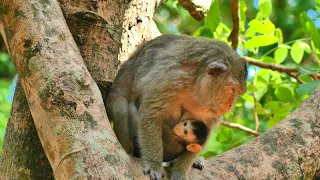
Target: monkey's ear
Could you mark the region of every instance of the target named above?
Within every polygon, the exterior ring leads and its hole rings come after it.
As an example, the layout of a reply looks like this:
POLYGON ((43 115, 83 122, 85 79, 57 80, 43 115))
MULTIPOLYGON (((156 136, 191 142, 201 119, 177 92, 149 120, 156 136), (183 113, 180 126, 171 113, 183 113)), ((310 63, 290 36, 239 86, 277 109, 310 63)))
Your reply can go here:
POLYGON ((191 152, 197 153, 202 151, 202 148, 199 144, 193 143, 188 145, 187 144, 186 149, 191 152))
POLYGON ((228 69, 228 68, 224 63, 220 62, 213 62, 209 64, 207 68, 207 72, 208 74, 213 76, 217 76, 227 71, 228 69))

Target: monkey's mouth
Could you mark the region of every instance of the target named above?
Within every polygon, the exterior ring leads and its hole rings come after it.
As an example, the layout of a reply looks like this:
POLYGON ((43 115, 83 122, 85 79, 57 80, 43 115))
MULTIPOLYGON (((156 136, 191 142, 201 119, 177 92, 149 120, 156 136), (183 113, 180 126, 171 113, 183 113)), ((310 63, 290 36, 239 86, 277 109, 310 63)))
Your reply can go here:
POLYGON ((174 134, 179 142, 182 142, 183 140, 183 139, 175 134, 174 134))

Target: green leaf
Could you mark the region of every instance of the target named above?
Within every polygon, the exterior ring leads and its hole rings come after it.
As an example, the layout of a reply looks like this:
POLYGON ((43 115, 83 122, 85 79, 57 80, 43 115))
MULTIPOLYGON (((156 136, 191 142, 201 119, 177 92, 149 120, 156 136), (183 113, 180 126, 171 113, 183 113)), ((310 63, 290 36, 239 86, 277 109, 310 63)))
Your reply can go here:
POLYGON ((220 22, 220 18, 221 14, 219 6, 219 0, 215 0, 215 1, 211 3, 210 9, 207 14, 207 15, 204 20, 205 25, 210 28, 211 31, 214 32, 219 24, 220 22))
POLYGON ((277 42, 278 42, 278 38, 274 36, 269 36, 263 35, 261 36, 255 36, 250 39, 249 40, 245 42, 244 46, 248 49, 257 47, 266 46, 273 44, 277 42))
POLYGON ((303 12, 300 16, 300 21, 303 27, 307 32, 307 33, 311 38, 314 43, 315 47, 320 50, 320 34, 318 30, 315 26, 312 20, 308 17, 306 12, 303 12))
POLYGON ((311 49, 309 45, 308 44, 304 42, 300 42, 299 46, 300 44, 300 46, 305 52, 310 53, 311 53, 311 49))
POLYGON ((276 28, 275 32, 275 36, 279 39, 279 43, 282 44, 283 42, 283 34, 281 29, 280 28, 276 28))
POLYGON ((204 37, 213 38, 213 34, 209 28, 205 26, 199 28, 194 32, 193 36, 195 36, 200 37, 198 36, 204 37))
POLYGON ((246 6, 245 0, 240 0, 240 29, 242 32, 245 31, 246 16, 245 13, 247 9, 247 4, 246 6))
POLYGON ((298 71, 300 72, 300 76, 307 76, 308 75, 320 73, 320 69, 308 69, 300 67, 298 67, 298 71))
POLYGON ((282 48, 291 49, 291 46, 284 44, 279 44, 278 47, 280 48, 281 47, 282 48))
POLYGON ((283 117, 276 114, 276 115, 273 116, 268 122, 268 128, 271 128, 282 120, 283 117))
POLYGON ((254 79, 254 84, 256 88, 256 93, 260 94, 264 94, 267 90, 268 84, 270 79, 270 75, 269 71, 265 69, 261 69, 257 74, 254 79))
POLYGON ((229 129, 224 129, 223 131, 219 132, 216 138, 217 141, 221 143, 226 143, 231 141, 233 137, 234 133, 233 130, 229 129))
POLYGON ((271 63, 275 63, 276 62, 274 58, 268 56, 264 56, 261 60, 262 62, 271 63))
POLYGON ((301 42, 297 41, 298 42, 295 42, 292 46, 290 53, 291 56, 295 63, 299 64, 302 60, 303 54, 304 54, 304 50, 301 46, 301 42))
POLYGON ((283 104, 279 101, 271 101, 267 103, 266 102, 265 108, 271 110, 281 109, 281 104, 283 104))
POLYGON ((271 0, 260 0, 259 3, 259 14, 264 18, 269 18, 269 17, 272 12, 272 4, 271 0))
POLYGON ((280 88, 276 88, 275 92, 275 96, 280 100, 284 102, 288 102, 292 100, 293 96, 293 95, 289 88, 285 87, 278 87, 280 88))
POLYGON ((297 93, 301 95, 302 94, 309 94, 313 92, 320 84, 320 80, 315 80, 317 81, 312 81, 308 83, 304 84, 300 84, 298 88, 296 89, 297 93))
POLYGON ((217 155, 217 153, 211 150, 207 151, 202 154, 200 155, 205 158, 209 158, 217 155))
POLYGON ((273 34, 275 30, 275 26, 274 25, 270 20, 266 20, 260 21, 256 19, 255 19, 251 21, 250 21, 248 25, 249 27, 247 31, 246 32, 245 37, 252 37, 256 36, 256 33, 259 33, 263 35, 268 35, 273 34))
POLYGON ((288 49, 286 48, 279 48, 274 52, 274 56, 275 62, 279 64, 283 62, 287 56, 288 54, 288 49))

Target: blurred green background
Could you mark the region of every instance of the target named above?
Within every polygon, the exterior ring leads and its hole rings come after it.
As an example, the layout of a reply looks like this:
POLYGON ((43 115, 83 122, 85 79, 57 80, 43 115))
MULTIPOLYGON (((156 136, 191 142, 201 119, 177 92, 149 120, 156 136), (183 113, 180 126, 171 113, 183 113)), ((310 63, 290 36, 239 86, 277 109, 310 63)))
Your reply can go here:
MULTIPOLYGON (((319 84, 319 80, 315 81, 310 78, 309 73, 319 73, 320 25, 320 0, 313 1, 309 0, 240 0, 241 18, 241 32, 239 36, 240 41, 237 51, 240 55, 248 56, 264 62, 280 64, 285 66, 298 68, 301 73, 300 78, 307 84, 301 85, 293 78, 285 74, 249 65, 248 92, 239 98, 233 111, 226 114, 222 120, 240 124, 254 130, 256 126, 256 120, 260 123, 258 130, 262 134, 289 114, 302 103, 319 84), (257 41, 258 35, 262 40, 257 41)), ((213 38, 226 41, 232 27, 232 20, 230 6, 230 0, 214 0, 205 22, 199 22, 193 19, 185 9, 175 0, 169 0, 158 10, 154 18, 159 29, 162 33, 185 34, 213 38), (212 18, 218 20, 213 23, 212 18)), ((0 39, 0 148, 2 145, 6 126, 10 113, 16 74, 14 67, 5 48, 4 42, 0 39)), ((210 157, 252 140, 254 136, 243 131, 222 126, 218 126, 213 132, 210 142, 202 154, 205 157, 210 157)))
MULTIPOLYGON (((248 56, 264 62, 279 64, 289 67, 295 67, 301 71, 300 78, 307 84, 301 85, 294 79, 283 73, 260 68, 255 66, 249 66, 248 87, 248 92, 239 99, 233 111, 226 114, 221 120, 240 124, 255 130, 257 119, 259 122, 258 131, 261 133, 265 132, 289 114, 305 100, 310 94, 320 83, 319 81, 314 81, 306 74, 302 74, 303 69, 309 72, 314 72, 319 73, 319 48, 320 36, 319 31, 320 25, 319 0, 315 1, 307 0, 290 0, 286 1, 272 0, 240 0, 241 32, 239 36, 239 43, 237 51, 240 55, 248 56), (315 29, 306 28, 306 26, 310 21, 313 25, 315 29), (258 36, 263 39, 257 39, 258 36)), ((227 42, 227 38, 232 28, 232 19, 230 7, 230 0, 214 0, 210 10, 204 22, 199 22, 193 19, 185 9, 175 0, 168 0, 158 11, 154 19, 160 31, 163 33, 186 34, 194 36, 200 36, 222 40, 227 42), (219 22, 212 22, 212 19, 219 19, 219 22)), ((205 157, 210 157, 216 155, 252 140, 255 137, 241 130, 225 127, 221 125, 214 130, 209 143, 206 148, 201 154, 205 157)))

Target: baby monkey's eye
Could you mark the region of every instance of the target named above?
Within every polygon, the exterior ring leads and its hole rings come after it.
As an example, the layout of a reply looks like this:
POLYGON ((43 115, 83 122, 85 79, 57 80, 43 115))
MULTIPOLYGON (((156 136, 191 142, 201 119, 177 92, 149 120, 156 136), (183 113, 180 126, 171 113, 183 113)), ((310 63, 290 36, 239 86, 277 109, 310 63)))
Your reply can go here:
POLYGON ((184 130, 184 134, 187 134, 189 132, 186 130, 184 130))
POLYGON ((184 122, 183 125, 186 126, 187 124, 187 122, 184 122))
POLYGON ((236 91, 236 90, 233 86, 232 88, 232 92, 235 93, 236 91))

